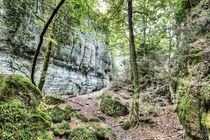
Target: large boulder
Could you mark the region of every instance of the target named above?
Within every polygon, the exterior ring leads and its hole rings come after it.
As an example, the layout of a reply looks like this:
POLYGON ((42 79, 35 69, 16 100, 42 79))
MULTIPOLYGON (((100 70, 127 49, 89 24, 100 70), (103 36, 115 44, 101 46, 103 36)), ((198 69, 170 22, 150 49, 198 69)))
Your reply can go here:
POLYGON ((37 87, 32 84, 29 80, 19 75, 14 75, 16 74, 10 75, 4 74, 6 75, 0 74, 0 103, 12 99, 16 99, 20 100, 22 104, 30 108, 33 108, 39 105, 42 99, 42 97, 41 93, 37 87))
POLYGON ((130 113, 129 112, 129 111, 127 107, 121 103, 119 98, 113 95, 115 94, 109 91, 106 91, 106 93, 105 91, 101 97, 102 98, 100 104, 100 108, 104 114, 108 115, 109 116, 116 117, 120 116, 124 116, 130 113))
POLYGON ((19 139, 30 140, 42 140, 47 139, 51 140, 52 138, 49 132, 51 125, 51 119, 44 109, 44 105, 41 102, 42 97, 40 92, 30 81, 23 77, 18 75, 4 75, 0 74, 0 140, 15 140, 19 139))
POLYGON ((210 94, 209 87, 210 79, 209 72, 210 74, 209 66, 210 42, 209 37, 209 33, 210 19, 209 17, 210 11, 209 7, 208 9, 209 1, 207 0, 202 0, 191 8, 186 24, 186 31, 184 37, 184 45, 179 52, 181 56, 180 57, 179 65, 182 70, 180 73, 176 97, 177 102, 178 106, 178 113, 179 119, 184 128, 186 137, 189 140, 210 140, 210 94))

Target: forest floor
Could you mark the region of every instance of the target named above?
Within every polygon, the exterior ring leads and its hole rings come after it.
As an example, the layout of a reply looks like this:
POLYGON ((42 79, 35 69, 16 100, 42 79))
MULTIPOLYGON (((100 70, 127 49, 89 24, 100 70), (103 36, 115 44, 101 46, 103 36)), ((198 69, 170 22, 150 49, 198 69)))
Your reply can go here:
MULTIPOLYGON (((119 122, 128 118, 129 118, 129 115, 121 117, 116 118, 107 116, 101 112, 99 108, 98 103, 100 99, 98 97, 102 95, 104 91, 108 90, 114 93, 121 99, 122 103, 126 103, 131 105, 132 99, 132 94, 126 90, 132 85, 124 83, 119 83, 114 85, 113 85, 96 92, 91 93, 86 95, 81 95, 74 97, 69 98, 69 96, 61 96, 66 99, 70 105, 80 113, 84 115, 90 119, 91 118, 96 117, 100 119, 101 123, 104 123, 113 128, 117 137, 117 140, 183 140, 183 129, 178 119, 177 113, 175 112, 176 106, 170 104, 165 96, 150 96, 148 91, 145 90, 141 95, 140 110, 140 126, 136 127, 129 130, 123 130, 119 122)), ((83 125, 81 121, 79 121, 76 117, 72 119, 70 124, 71 128, 79 125, 83 125)), ((60 138, 54 137, 57 140, 66 140, 60 138)))

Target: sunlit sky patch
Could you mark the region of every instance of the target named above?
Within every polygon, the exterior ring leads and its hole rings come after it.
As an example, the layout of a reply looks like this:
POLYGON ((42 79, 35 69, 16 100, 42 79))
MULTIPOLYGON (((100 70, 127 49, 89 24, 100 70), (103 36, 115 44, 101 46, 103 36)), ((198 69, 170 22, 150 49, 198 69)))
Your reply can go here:
POLYGON ((98 1, 99 5, 97 6, 100 11, 100 12, 105 13, 106 12, 108 8, 108 4, 102 0, 98 0, 99 2, 98 1))

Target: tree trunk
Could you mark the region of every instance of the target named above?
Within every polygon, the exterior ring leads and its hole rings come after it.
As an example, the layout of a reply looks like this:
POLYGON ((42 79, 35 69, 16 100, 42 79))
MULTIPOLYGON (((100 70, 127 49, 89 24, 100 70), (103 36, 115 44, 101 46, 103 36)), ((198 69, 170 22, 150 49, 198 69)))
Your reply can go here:
POLYGON ((43 30, 42 31, 41 35, 40 36, 40 40, 35 54, 32 67, 31 76, 31 80, 34 85, 36 85, 34 80, 34 76, 36 65, 37 60, 41 47, 43 42, 43 38, 50 24, 53 20, 58 11, 65 1, 66 0, 61 0, 60 2, 53 11, 50 17, 45 25, 43 30))
POLYGON ((134 88, 134 92, 132 104, 131 115, 130 117, 131 127, 136 125, 137 123, 138 125, 139 117, 139 94, 140 90, 139 89, 139 85, 138 72, 136 58, 135 46, 134 39, 133 27, 132 14, 132 0, 128 0, 128 15, 129 31, 129 37, 130 53, 130 59, 133 75, 134 80, 133 81, 134 88))
MULTIPOLYGON (((42 91, 45 81, 48 68, 50 60, 51 51, 53 46, 53 42, 50 40, 48 44, 48 45, 47 49, 45 53, 45 57, 42 69, 40 78, 39 82, 38 87, 40 90, 41 91, 42 91)), ((55 22, 53 22, 51 31, 50 36, 51 40, 52 39, 54 38, 54 34, 55 22)))

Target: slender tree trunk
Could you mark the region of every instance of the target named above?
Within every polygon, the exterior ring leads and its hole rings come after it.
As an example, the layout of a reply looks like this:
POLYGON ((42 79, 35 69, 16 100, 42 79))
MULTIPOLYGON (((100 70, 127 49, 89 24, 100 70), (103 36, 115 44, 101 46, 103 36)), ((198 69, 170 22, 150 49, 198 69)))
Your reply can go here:
POLYGON ((41 47, 43 42, 43 38, 50 24, 53 20, 55 16, 59 10, 61 6, 62 6, 65 1, 66 0, 61 0, 60 2, 53 11, 50 17, 45 25, 43 30, 42 31, 41 35, 40 36, 40 40, 35 54, 32 67, 31 76, 31 80, 34 85, 36 85, 34 80, 34 76, 36 65, 37 60, 41 47))
MULTIPOLYGON (((146 21, 146 15, 144 14, 143 17, 143 38, 144 38, 143 42, 144 54, 144 58, 146 57, 147 50, 146 45, 146 30, 147 26, 146 21)), ((145 14, 146 12, 146 1, 144 0, 144 12, 145 14)), ((144 66, 146 64, 145 59, 144 59, 144 66)))
MULTIPOLYGON (((48 45, 47 49, 45 53, 45 57, 42 69, 40 78, 39 82, 38 87, 40 90, 41 91, 42 91, 45 81, 48 68, 50 60, 51 51, 53 46, 53 42, 50 40, 48 44, 48 45)), ((54 37, 54 33, 55 23, 53 20, 52 27, 50 35, 50 38, 53 39, 54 37)))
POLYGON ((136 56, 135 48, 134 37, 133 29, 132 12, 132 0, 128 0, 128 15, 129 31, 129 37, 130 53, 130 59, 133 75, 134 80, 133 81, 134 88, 134 92, 132 104, 131 115, 130 117, 131 127, 137 125, 139 121, 139 91, 140 93, 139 86, 138 71, 137 67, 136 56))

